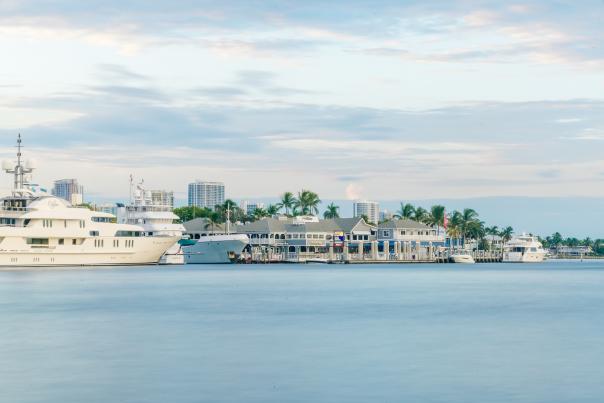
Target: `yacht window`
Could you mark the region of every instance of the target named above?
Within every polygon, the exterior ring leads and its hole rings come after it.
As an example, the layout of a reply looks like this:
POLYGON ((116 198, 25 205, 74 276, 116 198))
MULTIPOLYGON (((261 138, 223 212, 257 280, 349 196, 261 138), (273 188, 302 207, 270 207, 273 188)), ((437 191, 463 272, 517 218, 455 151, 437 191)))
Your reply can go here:
POLYGON ((29 222, 30 224, 30 219, 25 219, 24 222, 24 226, 28 226, 29 222))
POLYGON ((119 230, 121 231, 117 231, 115 235, 117 237, 139 237, 141 236, 141 232, 139 231, 127 231, 119 230))
POLYGON ((59 239, 58 242, 59 245, 64 245, 64 239, 59 239))
POLYGON ((76 245, 77 244, 77 240, 76 239, 72 239, 72 245, 76 245))
POLYGON ((49 241, 48 238, 28 238, 27 240, 27 244, 34 245, 48 245, 49 241))

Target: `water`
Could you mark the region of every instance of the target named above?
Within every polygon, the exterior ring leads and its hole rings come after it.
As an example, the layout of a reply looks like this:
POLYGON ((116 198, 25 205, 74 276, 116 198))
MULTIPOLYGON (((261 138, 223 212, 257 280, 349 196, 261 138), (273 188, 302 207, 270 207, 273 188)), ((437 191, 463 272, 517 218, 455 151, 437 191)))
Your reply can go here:
POLYGON ((604 262, 550 262, 539 265, 383 265, 361 266, 345 265, 205 266, 102 269, 0 271, 0 402, 89 402, 483 402, 604 402, 603 366, 604 358, 604 262))

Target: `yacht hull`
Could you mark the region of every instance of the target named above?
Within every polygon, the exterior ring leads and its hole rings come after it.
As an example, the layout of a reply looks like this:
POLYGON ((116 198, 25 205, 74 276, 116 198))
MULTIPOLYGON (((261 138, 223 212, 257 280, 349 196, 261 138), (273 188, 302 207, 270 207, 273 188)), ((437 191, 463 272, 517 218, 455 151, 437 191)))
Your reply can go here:
POLYGON ((249 244, 249 238, 245 235, 226 235, 222 236, 211 236, 205 237, 192 245, 182 247, 185 264, 220 264, 233 263, 237 261, 244 249, 249 244))
MULTIPOLYGON (((94 248, 87 244, 76 246, 69 245, 52 248, 22 249, 0 249, 0 267, 7 268, 29 267, 76 266, 112 266, 157 264, 164 252, 176 243, 181 237, 139 237, 134 239, 134 246, 126 247, 122 238, 120 247, 112 247, 94 248)), ((105 238, 103 246, 112 244, 113 238, 105 238)))
POLYGON ((467 254, 459 254, 455 255, 451 255, 450 258, 453 263, 464 264, 473 264, 476 262, 475 261, 471 255, 467 254))
POLYGON ((504 252, 503 257, 503 262, 512 263, 534 263, 543 262, 546 258, 546 254, 537 252, 527 252, 523 253, 517 252, 504 252))

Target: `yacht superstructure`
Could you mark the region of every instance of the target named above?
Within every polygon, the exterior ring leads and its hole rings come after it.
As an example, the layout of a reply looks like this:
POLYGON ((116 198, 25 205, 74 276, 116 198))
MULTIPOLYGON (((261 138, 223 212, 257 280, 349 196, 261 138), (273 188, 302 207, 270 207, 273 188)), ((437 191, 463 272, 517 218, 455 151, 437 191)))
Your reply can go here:
POLYGON ((545 260, 547 252, 544 249, 542 244, 535 236, 524 234, 513 238, 504 245, 503 256, 503 262, 516 262, 520 263, 541 262, 545 260))
MULTIPOLYGON (((132 177, 130 178, 131 196, 131 200, 129 205, 117 209, 117 223, 137 225, 142 227, 145 236, 165 236, 181 238, 185 228, 182 224, 175 222, 179 218, 172 210, 172 206, 164 202, 154 202, 150 191, 145 189, 143 180, 135 185, 132 177)), ((160 264, 180 264, 184 263, 183 255, 179 244, 177 242, 169 248, 160 260, 160 264)))
POLYGON ((67 201, 48 194, 30 183, 30 176, 35 166, 30 162, 23 163, 21 151, 21 138, 19 134, 17 145, 18 149, 16 164, 4 162, 1 167, 8 173, 14 174, 14 187, 11 195, 0 199, 0 266, 73 266, 96 265, 128 265, 157 263, 166 250, 175 244, 181 237, 173 235, 157 236, 146 236, 144 228, 137 225, 116 223, 113 214, 92 211, 88 208, 71 206, 67 201))

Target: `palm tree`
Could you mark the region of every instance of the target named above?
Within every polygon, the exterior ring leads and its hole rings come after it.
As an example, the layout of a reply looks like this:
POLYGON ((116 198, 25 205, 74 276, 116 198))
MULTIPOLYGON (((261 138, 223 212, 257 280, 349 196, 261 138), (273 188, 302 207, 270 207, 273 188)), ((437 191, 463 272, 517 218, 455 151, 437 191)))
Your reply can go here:
POLYGON ((213 234, 215 225, 219 223, 220 221, 220 213, 216 212, 213 212, 205 218, 206 222, 205 226, 204 224, 204 229, 210 229, 213 234))
POLYGON ((478 213, 474 210, 470 208, 467 208, 462 211, 461 216, 461 223, 462 241, 462 245, 465 246, 465 240, 469 233, 471 229, 475 231, 476 229, 476 223, 478 220, 478 213))
POLYGON ((417 207, 415 210, 413 218, 414 221, 425 223, 429 216, 429 215, 428 211, 421 207, 417 207))
POLYGON ((278 206, 278 205, 269 204, 266 210, 267 215, 272 217, 273 216, 277 215, 280 209, 278 206))
POLYGON ((511 239, 514 232, 513 228, 510 226, 507 227, 502 229, 499 235, 502 239, 503 243, 507 242, 511 239))
POLYGON ((300 209, 299 212, 303 215, 314 215, 319 213, 318 206, 321 202, 317 194, 311 191, 302 189, 298 194, 296 206, 300 209))
POLYGON ((486 234, 491 236, 490 247, 489 249, 491 250, 493 249, 494 237, 499 235, 499 230, 498 226, 494 225, 496 226, 487 227, 485 228, 485 232, 486 234))
POLYGON ((404 219, 412 219, 415 213, 415 208, 412 204, 406 204, 402 202, 400 204, 400 208, 396 213, 394 216, 395 218, 404 219))
POLYGON ((330 219, 339 218, 339 206, 335 205, 333 202, 327 206, 325 211, 323 215, 325 219, 330 219))
POLYGON ((253 212, 253 216, 254 220, 259 220, 263 218, 268 216, 267 210, 264 209, 260 207, 257 207, 253 212))
POLYGON ((440 226, 444 226, 445 216, 445 207, 441 205, 435 205, 431 207, 428 219, 430 225, 437 227, 437 234, 440 235, 440 226))
POLYGON ((454 240, 462 238, 462 214, 458 211, 454 211, 449 214, 448 221, 448 226, 447 230, 448 234, 451 239, 451 245, 453 244, 454 240))
POLYGON ((292 192, 285 192, 281 197, 281 198, 280 202, 276 205, 280 208, 285 208, 285 214, 289 216, 290 209, 291 210, 293 210, 295 206, 297 201, 292 192))

